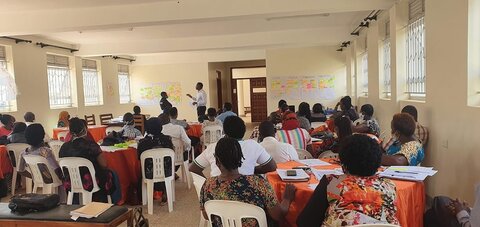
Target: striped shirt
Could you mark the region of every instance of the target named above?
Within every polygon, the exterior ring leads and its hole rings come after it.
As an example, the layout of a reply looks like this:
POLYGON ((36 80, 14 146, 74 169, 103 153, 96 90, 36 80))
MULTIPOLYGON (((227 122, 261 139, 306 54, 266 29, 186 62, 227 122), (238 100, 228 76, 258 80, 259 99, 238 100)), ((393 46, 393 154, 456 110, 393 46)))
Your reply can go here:
POLYGON ((306 150, 307 145, 309 145, 312 143, 311 138, 309 134, 305 129, 301 128, 295 128, 297 129, 289 130, 277 130, 275 137, 280 142, 291 144, 295 149, 299 149, 306 150))
MULTIPOLYGON (((428 142, 429 134, 428 129, 417 122, 416 125, 416 129, 414 134, 415 136, 423 146, 425 148, 428 142)), ((394 138, 390 138, 383 146, 384 151, 385 150, 388 150, 393 144, 397 142, 394 138)))

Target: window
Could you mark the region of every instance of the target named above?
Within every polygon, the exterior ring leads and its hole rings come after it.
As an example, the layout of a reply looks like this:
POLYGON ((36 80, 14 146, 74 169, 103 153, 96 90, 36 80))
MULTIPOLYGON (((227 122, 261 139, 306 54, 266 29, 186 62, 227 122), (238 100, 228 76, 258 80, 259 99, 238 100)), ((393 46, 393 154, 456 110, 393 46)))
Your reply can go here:
POLYGON ((83 78, 84 98, 86 106, 99 105, 103 104, 101 84, 101 79, 98 72, 97 65, 97 61, 93 60, 82 59, 82 70, 83 78))
POLYGON ((14 78, 11 72, 8 67, 6 50, 5 46, 0 46, 0 70, 7 73, 6 74, 2 73, 0 80, 0 111, 10 112, 12 111, 16 111, 16 87, 14 78))
POLYGON ((391 62, 390 57, 391 59, 390 52, 390 45, 391 47, 390 38, 390 34, 389 30, 390 24, 388 21, 385 26, 385 38, 383 42, 383 94, 382 98, 383 97, 387 98, 391 97, 391 65, 390 67, 391 62))
POLYGON ((409 7, 409 23, 407 27, 406 54, 407 74, 406 78, 407 88, 407 92, 410 96, 410 98, 421 98, 426 96, 425 87, 426 78, 425 65, 425 38, 424 15, 424 0, 410 0, 409 7))
POLYGON ((361 61, 362 79, 362 93, 366 96, 368 96, 368 55, 366 51, 361 57, 361 61))
POLYGON ((130 103, 131 101, 130 86, 130 82, 129 69, 128 65, 118 65, 118 76, 119 88, 120 104, 130 103))
POLYGON ((70 73, 69 62, 69 58, 65 56, 61 56, 48 54, 47 57, 47 64, 48 84, 49 92, 50 108, 64 108, 73 106, 72 85, 72 79, 70 73))

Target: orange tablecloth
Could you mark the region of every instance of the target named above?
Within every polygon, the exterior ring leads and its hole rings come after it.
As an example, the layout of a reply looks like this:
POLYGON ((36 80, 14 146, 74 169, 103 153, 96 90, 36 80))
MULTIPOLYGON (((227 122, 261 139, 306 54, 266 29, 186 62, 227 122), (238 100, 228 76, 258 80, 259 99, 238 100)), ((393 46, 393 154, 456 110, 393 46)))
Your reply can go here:
MULTIPOLYGON (((425 204, 425 199, 424 186, 423 182, 413 182, 393 180, 396 186, 397 192, 397 217, 401 225, 405 227, 423 227, 423 216, 425 204)), ((296 219, 308 202, 314 191, 308 187, 308 184, 318 183, 315 177, 312 176, 309 182, 300 182, 294 183, 297 188, 295 200, 291 205, 286 218, 288 226, 296 226, 296 219)), ((282 181, 276 172, 267 173, 267 178, 276 193, 277 198, 281 199, 286 183, 282 181)), ((293 167, 301 165, 300 163, 292 161, 285 163, 279 163, 277 167, 280 169, 289 169, 293 167)), ((339 168, 338 164, 331 166, 327 166, 315 167, 319 169, 330 169, 339 168)))
POLYGON ((8 152, 6 146, 2 145, 0 145, 0 178, 2 179, 4 178, 4 174, 11 173, 13 172, 13 168, 11 164, 8 156, 8 152))
MULTIPOLYGON (((106 130, 107 126, 101 125, 97 125, 99 126, 88 126, 88 130, 95 140, 97 142, 105 138, 106 134, 106 130)), ((58 135, 61 131, 62 132, 70 130, 66 127, 62 128, 54 128, 53 131, 53 139, 57 140, 58 139, 58 135)))
POLYGON ((137 150, 133 148, 127 148, 129 149, 114 151, 116 152, 103 152, 105 158, 107 162, 108 168, 116 172, 119 178, 121 189, 122 196, 116 205, 123 205, 127 200, 129 186, 137 187, 138 182, 141 178, 141 166, 137 156, 137 150))
POLYGON ((188 136, 191 136, 200 138, 202 134, 202 124, 189 124, 189 128, 186 132, 188 136))

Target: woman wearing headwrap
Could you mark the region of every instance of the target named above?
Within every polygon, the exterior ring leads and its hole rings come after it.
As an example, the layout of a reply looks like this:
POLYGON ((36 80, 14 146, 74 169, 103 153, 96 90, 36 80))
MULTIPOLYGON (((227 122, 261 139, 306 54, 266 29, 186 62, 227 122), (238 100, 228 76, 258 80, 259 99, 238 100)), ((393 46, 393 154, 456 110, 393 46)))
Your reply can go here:
POLYGON ((311 150, 311 142, 312 144, 311 138, 307 130, 300 128, 300 124, 295 113, 291 112, 284 112, 282 119, 282 130, 277 130, 276 135, 276 139, 280 142, 288 143, 292 145, 297 149, 306 150, 311 150))
POLYGON ((59 115, 59 119, 57 125, 58 128, 65 127, 69 127, 69 123, 70 117, 69 113, 66 111, 61 111, 59 115))

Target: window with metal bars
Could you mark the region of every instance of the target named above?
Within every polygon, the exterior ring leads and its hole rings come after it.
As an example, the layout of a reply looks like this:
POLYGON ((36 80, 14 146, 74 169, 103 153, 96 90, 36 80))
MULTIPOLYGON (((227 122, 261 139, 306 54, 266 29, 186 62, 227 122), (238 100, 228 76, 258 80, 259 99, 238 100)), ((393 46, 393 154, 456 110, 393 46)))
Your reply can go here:
MULTIPOLYGON (((3 78, 1 79, 0 80, 0 111, 5 112, 17 111, 16 110, 16 97, 13 96, 16 95, 16 88, 11 86, 15 86, 15 83, 14 78, 3 78)), ((9 73, 7 61, 6 54, 6 50, 5 46, 0 46, 0 70, 3 70, 9 73)), ((13 75, 9 74, 9 77, 13 77, 13 75)))
POLYGON ((131 102, 130 83, 129 69, 128 65, 118 65, 118 78, 119 88, 120 104, 124 104, 129 103, 131 102))
POLYGON ((390 57, 391 59, 390 52, 390 38, 386 38, 383 42, 383 89, 383 93, 384 97, 388 98, 391 97, 391 68, 390 63, 391 65, 390 57))
POLYGON ((365 53, 361 55, 361 61, 362 79, 362 92, 364 96, 368 96, 368 55, 366 51, 365 53))
POLYGON ((101 92, 101 79, 98 72, 97 65, 97 61, 93 60, 82 59, 82 69, 83 79, 84 97, 85 105, 87 106, 98 105, 102 105, 103 103, 101 92))
POLYGON ((47 57, 47 67, 48 83, 49 95, 50 107, 54 109, 57 108, 61 108, 72 107, 74 103, 72 93, 72 79, 70 74, 69 61, 68 57, 48 54, 47 57))
POLYGON ((426 83, 425 58, 425 37, 424 14, 424 0, 410 0, 409 7, 409 23, 407 27, 406 54, 406 67, 407 73, 406 78, 407 92, 410 96, 410 98, 424 98, 426 95, 425 87, 426 83))

